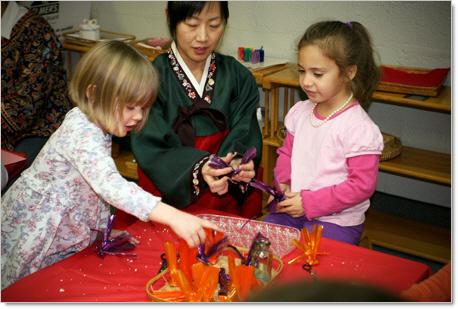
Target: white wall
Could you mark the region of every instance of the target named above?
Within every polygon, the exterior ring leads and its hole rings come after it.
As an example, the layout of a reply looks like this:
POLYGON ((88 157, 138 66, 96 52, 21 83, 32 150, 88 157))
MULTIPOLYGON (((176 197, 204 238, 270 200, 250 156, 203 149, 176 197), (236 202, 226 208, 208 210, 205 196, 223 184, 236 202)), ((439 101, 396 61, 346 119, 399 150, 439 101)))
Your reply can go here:
MULTIPOLYGON (((287 59, 296 64, 296 44, 308 26, 315 22, 328 19, 346 21, 357 21, 365 25, 371 34, 382 64, 429 68, 440 68, 451 67, 451 11, 452 3, 448 1, 320 1, 231 1, 229 5, 230 15, 227 28, 219 49, 222 53, 235 55, 239 46, 263 47, 266 56, 287 59)), ((451 115, 435 112, 430 112, 407 107, 402 107, 374 102, 369 109, 369 114, 382 131, 401 137, 403 145, 447 153, 451 153, 451 115)), ((165 17, 166 1, 92 1, 91 18, 98 19, 101 29, 135 35, 139 39, 150 37, 169 37, 165 17)), ((451 208, 451 191, 450 187, 388 174, 380 172, 377 190, 387 193, 451 208)), ((264 101, 264 94, 260 89, 262 105, 264 101)), ((445 85, 451 85, 449 76, 445 85)))

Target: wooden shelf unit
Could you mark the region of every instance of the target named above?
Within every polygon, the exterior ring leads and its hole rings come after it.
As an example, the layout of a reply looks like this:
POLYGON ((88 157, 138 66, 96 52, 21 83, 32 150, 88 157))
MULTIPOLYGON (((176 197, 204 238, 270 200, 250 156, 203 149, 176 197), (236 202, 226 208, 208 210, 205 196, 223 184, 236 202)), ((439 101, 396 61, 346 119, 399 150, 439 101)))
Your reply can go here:
POLYGON ((413 99, 408 95, 397 93, 393 93, 380 91, 376 91, 373 96, 373 100, 381 100, 382 102, 401 106, 405 106, 439 112, 450 113, 451 111, 451 86, 444 86, 441 90, 437 97, 422 97, 426 100, 419 100, 413 99))

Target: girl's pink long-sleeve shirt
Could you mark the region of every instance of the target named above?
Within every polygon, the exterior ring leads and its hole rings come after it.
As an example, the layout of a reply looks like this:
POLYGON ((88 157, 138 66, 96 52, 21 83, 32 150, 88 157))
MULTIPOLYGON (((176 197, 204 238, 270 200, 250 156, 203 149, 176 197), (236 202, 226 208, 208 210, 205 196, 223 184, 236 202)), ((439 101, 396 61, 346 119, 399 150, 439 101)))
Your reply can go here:
MULTIPOLYGON (((379 157, 383 149, 383 138, 377 126, 373 123, 359 104, 355 104, 341 113, 334 116, 326 123, 319 127, 311 126, 309 117, 314 104, 309 101, 303 101, 295 104, 291 109, 285 119, 287 131, 286 137, 282 147, 276 151, 279 155, 274 173, 279 182, 291 185, 291 192, 300 192, 304 209, 304 213, 308 220, 318 218, 322 221, 335 223, 344 226, 358 225, 364 222, 364 213, 370 205, 369 199, 375 191, 378 173, 379 157)), ((316 122, 322 119, 315 112, 316 122)))

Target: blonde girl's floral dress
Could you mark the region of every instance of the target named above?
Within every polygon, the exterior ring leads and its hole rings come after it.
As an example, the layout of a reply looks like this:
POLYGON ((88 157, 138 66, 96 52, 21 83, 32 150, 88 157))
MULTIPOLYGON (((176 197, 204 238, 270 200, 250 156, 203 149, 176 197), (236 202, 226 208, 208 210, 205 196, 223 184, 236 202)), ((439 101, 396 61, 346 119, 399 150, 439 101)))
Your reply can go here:
POLYGON ((103 135, 102 130, 89 121, 77 106, 69 112, 60 128, 53 134, 32 164, 2 197, 1 248, 1 285, 3 289, 18 280, 40 269, 50 265, 84 249, 96 239, 96 233, 92 229, 105 229, 110 212, 110 204, 147 222, 148 215, 160 199, 144 191, 134 183, 126 180, 120 175, 111 156, 111 135, 103 135))

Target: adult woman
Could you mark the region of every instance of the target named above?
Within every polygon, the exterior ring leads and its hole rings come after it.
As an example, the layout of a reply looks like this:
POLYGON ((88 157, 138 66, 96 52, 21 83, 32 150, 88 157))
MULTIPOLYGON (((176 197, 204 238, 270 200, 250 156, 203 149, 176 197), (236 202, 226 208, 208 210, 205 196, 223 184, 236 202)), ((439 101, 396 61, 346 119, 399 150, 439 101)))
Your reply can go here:
MULTIPOLYGON (((1 148, 20 153, 25 153, 27 160, 27 164, 24 169, 29 167, 52 133, 59 127, 68 111, 73 107, 69 98, 61 44, 55 32, 45 18, 13 1, 1 1, 2 13, 1 81, 1 148)), ((2 195, 21 174, 20 173, 10 179, 7 185, 2 191, 2 195)))
POLYGON ((160 73, 162 80, 158 97, 150 112, 149 119, 143 131, 132 135, 132 149, 139 165, 139 185, 148 191, 156 193, 159 191, 165 201, 181 209, 195 204, 249 217, 261 215, 260 196, 258 192, 251 193, 247 184, 256 174, 261 159, 262 139, 255 112, 259 97, 257 86, 251 73, 233 57, 214 53, 225 28, 229 14, 227 2, 185 2, 169 1, 166 11, 169 28, 174 41, 170 51, 157 57, 153 63, 160 73), (257 157, 241 167, 242 173, 231 178, 227 175, 232 169, 228 168, 217 170, 209 167, 208 162, 212 154, 218 155, 233 166, 237 165, 240 160, 239 156, 233 156, 232 151, 243 154, 251 145, 257 148, 257 157), (244 208, 241 204, 250 204, 244 208))

